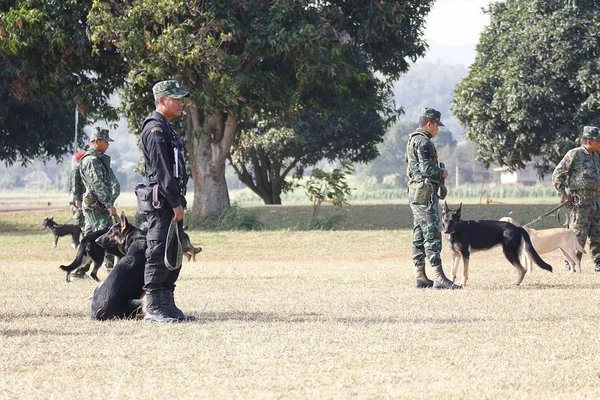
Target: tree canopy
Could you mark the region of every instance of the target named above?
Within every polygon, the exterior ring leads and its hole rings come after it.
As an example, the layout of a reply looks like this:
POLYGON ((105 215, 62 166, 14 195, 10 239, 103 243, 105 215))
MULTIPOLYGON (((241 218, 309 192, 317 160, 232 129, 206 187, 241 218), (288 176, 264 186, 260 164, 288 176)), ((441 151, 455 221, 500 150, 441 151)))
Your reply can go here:
POLYGON ((479 144, 478 157, 486 167, 493 163, 512 168, 523 168, 526 162, 539 157, 538 166, 542 172, 558 162, 567 150, 579 144, 583 126, 600 124, 599 104, 600 96, 600 8, 599 2, 583 1, 531 0, 508 0, 491 4, 487 11, 492 20, 481 36, 477 49, 478 55, 467 76, 456 88, 453 112, 466 128, 464 137, 479 144))
POLYGON ((0 159, 10 163, 19 160, 24 164, 36 158, 59 158, 71 148, 75 132, 75 114, 76 104, 81 117, 79 129, 83 127, 85 121, 101 117, 113 119, 116 115, 108 103, 108 96, 124 80, 124 65, 111 46, 101 46, 94 56, 88 34, 87 16, 91 6, 91 0, 83 1, 58 0, 52 1, 11 0, 0 4, 0 129, 0 159))
MULTIPOLYGON (((326 116, 333 114, 348 95, 350 78, 363 76, 373 82, 382 96, 389 90, 390 84, 408 69, 409 62, 424 54, 426 47, 422 37, 423 22, 433 0, 387 2, 383 1, 337 0, 325 2, 310 0, 263 1, 259 0, 208 0, 193 2, 180 0, 121 2, 94 1, 89 19, 94 42, 113 44, 128 63, 130 70, 125 98, 128 102, 128 114, 133 126, 137 126, 152 107, 151 87, 156 81, 173 78, 179 80, 184 88, 190 92, 183 131, 195 182, 194 211, 203 214, 222 211, 230 206, 223 171, 240 122, 251 119, 287 126, 308 110, 316 110, 326 116), (369 72, 365 74, 356 60, 359 53, 369 72), (334 89, 336 96, 322 96, 321 88, 334 89)), ((387 119, 399 113, 393 105, 383 108, 380 118, 387 119)))

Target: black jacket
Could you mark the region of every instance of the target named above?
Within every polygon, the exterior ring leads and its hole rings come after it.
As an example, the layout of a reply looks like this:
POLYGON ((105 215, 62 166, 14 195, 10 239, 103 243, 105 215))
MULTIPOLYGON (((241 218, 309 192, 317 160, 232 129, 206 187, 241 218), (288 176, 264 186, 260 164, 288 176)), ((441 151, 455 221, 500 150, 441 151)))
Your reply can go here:
POLYGON ((159 193, 164 197, 171 208, 181 206, 186 207, 186 201, 181 191, 186 186, 188 179, 184 154, 184 147, 181 140, 172 129, 168 121, 158 112, 154 111, 150 116, 145 119, 142 125, 142 147, 145 163, 145 170, 148 182, 150 186, 159 185, 159 193), (175 177, 174 172, 175 158, 174 149, 178 148, 179 158, 179 172, 180 178, 175 177))

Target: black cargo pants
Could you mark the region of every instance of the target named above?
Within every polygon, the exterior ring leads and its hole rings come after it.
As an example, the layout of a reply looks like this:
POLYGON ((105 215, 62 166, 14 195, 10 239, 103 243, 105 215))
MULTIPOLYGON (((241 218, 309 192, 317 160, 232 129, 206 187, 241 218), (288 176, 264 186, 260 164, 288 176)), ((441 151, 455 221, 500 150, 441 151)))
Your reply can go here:
MULTIPOLYGON (((170 224, 174 217, 173 209, 167 206, 160 210, 146 214, 148 223, 146 258, 144 281, 145 281, 144 290, 149 291, 168 289, 170 290, 175 288, 175 283, 180 273, 181 268, 171 271, 165 265, 164 261, 166 240, 170 224)), ((180 237, 183 237, 183 220, 177 223, 180 237)), ((169 259, 172 264, 175 257, 172 247, 169 253, 169 259)), ((176 240, 176 235, 173 239, 176 240)))

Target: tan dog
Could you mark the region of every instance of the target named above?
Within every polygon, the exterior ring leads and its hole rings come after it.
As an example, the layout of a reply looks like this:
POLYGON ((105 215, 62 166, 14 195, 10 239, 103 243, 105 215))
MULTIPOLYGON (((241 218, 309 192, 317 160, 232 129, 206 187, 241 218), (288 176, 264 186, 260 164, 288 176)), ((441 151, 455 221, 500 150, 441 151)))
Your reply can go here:
MULTIPOLYGON (((579 243, 575 234, 572 230, 565 228, 557 228, 541 230, 537 230, 526 227, 522 227, 528 232, 533 246, 539 254, 547 253, 559 249, 571 267, 571 272, 581 272, 580 261, 576 255, 576 251, 586 254, 586 252, 579 243)), ((531 274, 532 270, 532 262, 527 253, 523 252, 521 256, 528 273, 531 274)), ((511 217, 504 217, 499 220, 511 223, 517 226, 522 226, 511 217)))

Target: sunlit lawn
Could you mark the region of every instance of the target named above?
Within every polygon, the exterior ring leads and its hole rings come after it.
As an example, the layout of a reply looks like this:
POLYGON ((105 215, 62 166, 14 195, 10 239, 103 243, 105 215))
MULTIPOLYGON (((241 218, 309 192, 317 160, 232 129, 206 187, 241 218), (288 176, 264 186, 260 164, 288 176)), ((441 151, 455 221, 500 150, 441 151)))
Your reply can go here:
MULTIPOLYGON (((461 291, 418 290, 413 288, 409 229, 322 231, 271 230, 256 232, 189 232, 192 242, 204 248, 196 263, 185 262, 175 295, 180 308, 197 316, 200 322, 174 325, 154 325, 139 321, 94 322, 89 319, 90 297, 96 284, 92 281, 66 283, 58 265, 72 261, 75 253, 64 237, 53 250, 51 233, 39 229, 44 211, 0 213, 0 398, 251 398, 465 398, 469 399, 496 398, 600 398, 600 307, 600 274, 595 273, 588 255, 583 259, 581 275, 566 274, 559 253, 542 256, 556 268, 553 274, 537 268, 518 288, 511 286, 517 275, 498 249, 472 255, 469 286, 461 291)), ((373 220, 398 218, 403 211, 382 207, 383 216, 371 209, 373 220)), ((69 212, 59 210, 57 219, 65 221, 69 212)), ((451 260, 444 251, 445 263, 451 260)))

